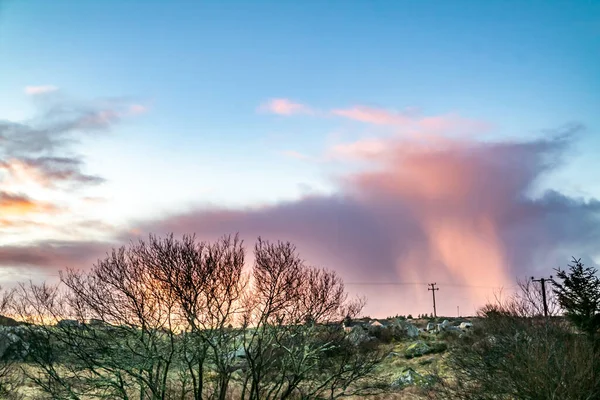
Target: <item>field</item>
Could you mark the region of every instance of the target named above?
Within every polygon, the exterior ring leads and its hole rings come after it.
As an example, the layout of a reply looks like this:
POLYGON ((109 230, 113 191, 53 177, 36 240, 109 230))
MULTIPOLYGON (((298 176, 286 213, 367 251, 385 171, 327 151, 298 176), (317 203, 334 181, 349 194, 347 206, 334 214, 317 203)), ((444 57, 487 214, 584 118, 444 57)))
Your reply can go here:
MULTIPOLYGON (((406 336, 400 338, 388 339, 389 343, 378 342, 378 350, 382 350, 386 353, 381 362, 373 369, 373 375, 378 382, 377 387, 381 393, 365 396, 350 396, 349 399, 369 398, 373 400, 394 399, 421 399, 430 398, 433 394, 440 378, 448 378, 450 373, 446 363, 446 354, 451 341, 464 333, 452 332, 430 333, 425 330, 428 320, 415 320, 410 324, 421 329, 418 336, 413 338, 406 336)), ((15 390, 5 398, 42 399, 50 398, 28 376, 39 374, 43 377, 43 373, 39 366, 32 363, 20 362, 14 365, 12 380, 17 383, 15 390)), ((173 383, 173 393, 179 392, 177 371, 172 371, 169 378, 173 383)), ((238 398, 239 394, 234 381, 227 398, 233 399, 238 398)), ((64 366, 56 365, 57 373, 68 376, 72 371, 64 366)), ((378 327, 369 329, 371 333, 379 337, 385 328, 378 327)), ((95 399, 100 392, 82 396, 81 399, 95 399)), ((457 324, 465 319, 450 322, 457 324)), ((136 395, 135 390, 132 390, 131 396, 136 395)), ((369 336, 371 340, 376 341, 373 336, 369 336)))

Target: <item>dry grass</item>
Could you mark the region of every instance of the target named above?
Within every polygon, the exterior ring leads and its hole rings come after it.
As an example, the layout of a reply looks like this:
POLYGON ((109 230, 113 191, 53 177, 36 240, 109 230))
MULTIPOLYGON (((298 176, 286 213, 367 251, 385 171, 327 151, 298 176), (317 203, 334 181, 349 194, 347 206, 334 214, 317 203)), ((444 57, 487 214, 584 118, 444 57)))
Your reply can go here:
MULTIPOLYGON (((424 377, 431 374, 437 374, 443 376, 448 374, 448 369, 445 362, 445 353, 431 354, 407 359, 404 354, 407 347, 414 343, 414 339, 393 343, 390 354, 377 369, 377 375, 385 382, 390 383, 390 392, 383 394, 365 397, 352 396, 348 399, 357 400, 363 398, 374 400, 402 400, 407 399, 417 400, 432 398, 428 395, 427 390, 414 385, 403 387, 405 388, 392 387, 392 383, 398 380, 398 379, 408 367, 424 377)), ((49 398, 28 379, 24 379, 24 384, 19 387, 17 394, 26 399, 45 399, 49 398)), ((18 371, 23 375, 22 369, 26 370, 29 374, 36 373, 36 367, 28 364, 21 364, 18 371)), ((424 333, 417 339, 430 343, 436 341, 436 336, 424 333)), ((239 393, 233 393, 229 396, 231 400, 239 398, 239 393)), ((174 390, 177 385, 175 376, 173 376, 174 390)))

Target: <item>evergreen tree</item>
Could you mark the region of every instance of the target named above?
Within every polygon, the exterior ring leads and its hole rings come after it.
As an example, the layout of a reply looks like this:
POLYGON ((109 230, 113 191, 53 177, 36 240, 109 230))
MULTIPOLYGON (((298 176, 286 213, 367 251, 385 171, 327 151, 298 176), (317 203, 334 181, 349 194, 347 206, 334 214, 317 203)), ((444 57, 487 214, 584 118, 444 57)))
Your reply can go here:
POLYGON ((600 280, 597 275, 597 270, 592 267, 585 267, 581 260, 573 258, 572 262, 568 266, 568 271, 556 269, 558 278, 560 282, 553 281, 553 290, 557 297, 559 304, 563 308, 568 319, 583 332, 587 334, 591 339, 595 339, 598 333, 600 326, 600 280))

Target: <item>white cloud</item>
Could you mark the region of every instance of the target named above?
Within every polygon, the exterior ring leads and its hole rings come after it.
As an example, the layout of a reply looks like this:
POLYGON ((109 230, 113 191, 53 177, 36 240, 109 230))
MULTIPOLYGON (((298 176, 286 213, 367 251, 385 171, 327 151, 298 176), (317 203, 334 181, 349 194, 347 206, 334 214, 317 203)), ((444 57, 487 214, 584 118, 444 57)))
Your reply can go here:
POLYGON ((41 85, 39 86, 27 86, 24 88, 24 92, 29 95, 38 95, 53 92, 58 90, 58 87, 57 87, 53 85, 41 85))

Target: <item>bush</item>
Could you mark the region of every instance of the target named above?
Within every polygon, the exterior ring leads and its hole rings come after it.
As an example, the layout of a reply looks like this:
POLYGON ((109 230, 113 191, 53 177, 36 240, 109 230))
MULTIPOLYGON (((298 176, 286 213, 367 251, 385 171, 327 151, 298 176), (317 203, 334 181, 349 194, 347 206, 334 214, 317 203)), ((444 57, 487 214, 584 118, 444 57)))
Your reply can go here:
POLYGON ((456 380, 446 381, 442 391, 444 399, 565 399, 563 400, 600 398, 600 371, 595 371, 592 344, 582 335, 575 333, 564 318, 529 317, 520 315, 509 305, 490 306, 483 310, 482 329, 478 329, 456 341, 451 348, 448 363, 456 380))

